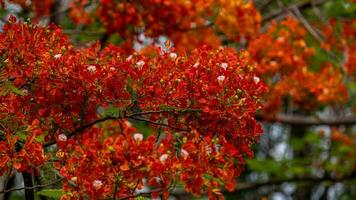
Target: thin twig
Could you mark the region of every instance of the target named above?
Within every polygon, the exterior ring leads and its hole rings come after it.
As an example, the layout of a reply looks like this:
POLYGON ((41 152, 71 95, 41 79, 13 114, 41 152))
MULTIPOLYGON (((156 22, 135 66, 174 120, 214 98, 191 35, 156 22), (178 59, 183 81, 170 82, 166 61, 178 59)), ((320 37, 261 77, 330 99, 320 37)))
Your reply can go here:
MULTIPOLYGON (((117 120, 125 118, 148 122, 148 123, 160 126, 164 126, 173 129, 183 131, 189 131, 186 129, 184 129, 177 127, 172 126, 168 124, 160 123, 155 122, 147 119, 141 118, 137 118, 137 116, 141 116, 151 114, 167 112, 177 112, 176 110, 173 110, 169 111, 150 111, 139 113, 135 113, 130 115, 126 115, 119 117, 114 117, 110 116, 102 118, 95 120, 94 121, 79 127, 71 132, 66 134, 67 137, 72 137, 93 126, 99 123, 104 122, 110 120, 117 120)), ((47 142, 42 146, 47 147, 56 144, 56 140, 52 140, 47 142)), ((178 112, 182 112, 189 111, 191 110, 185 109, 181 109, 183 110, 178 110, 178 112)), ((198 110, 191 109, 193 110, 191 111, 197 112, 198 110)))
MULTIPOLYGON (((106 117, 99 119, 98 119, 92 122, 82 126, 67 134, 66 133, 67 137, 71 137, 95 125, 96 124, 109 120, 114 120, 119 118, 108 116, 110 117, 106 117)), ((56 141, 54 140, 47 142, 44 144, 44 147, 50 146, 56 143, 56 141)))
POLYGON ((1 122, 0 124, 0 128, 4 130, 6 133, 7 130, 3 124, 1 122))
POLYGON ((70 35, 77 35, 81 34, 83 35, 96 37, 102 35, 106 33, 102 31, 91 31, 83 30, 69 29, 65 29, 64 28, 63 33, 70 35))
POLYGON ((324 41, 324 40, 314 29, 310 24, 304 17, 300 11, 297 7, 293 7, 292 10, 293 12, 299 20, 304 26, 307 30, 314 38, 315 39, 320 43, 323 43, 324 41))
POLYGON ((43 188, 53 185, 62 181, 64 179, 60 178, 62 179, 59 179, 49 183, 41 185, 37 185, 30 187, 13 188, 6 190, 0 191, 0 194, 4 194, 10 192, 22 190, 31 190, 39 188, 43 188))
POLYGON ((263 23, 265 23, 282 15, 296 7, 299 9, 306 9, 311 7, 312 6, 318 6, 323 4, 331 0, 317 0, 315 1, 309 1, 299 2, 285 7, 274 11, 270 13, 265 16, 264 15, 263 23))
POLYGON ((306 182, 317 183, 329 181, 332 182, 340 182, 350 180, 356 178, 356 172, 351 173, 351 174, 340 177, 323 176, 323 177, 308 176, 302 177, 294 177, 290 178, 278 179, 269 180, 261 182, 253 183, 239 183, 235 191, 236 192, 244 190, 249 190, 259 188, 264 186, 279 185, 286 182, 306 182))
POLYGON ((339 118, 323 118, 323 119, 315 117, 299 115, 283 114, 278 114, 275 116, 271 116, 259 114, 257 114, 256 117, 258 120, 266 122, 273 122, 273 123, 277 122, 285 124, 294 125, 318 126, 323 125, 337 126, 344 125, 352 125, 356 124, 356 116, 351 116, 339 118))
POLYGON ((124 197, 118 198, 118 200, 122 200, 129 199, 141 196, 147 197, 151 196, 152 193, 157 192, 162 192, 162 190, 160 189, 155 189, 157 190, 148 191, 150 192, 139 193, 131 195, 126 196, 124 197))
POLYGON ((128 118, 136 120, 145 122, 155 125, 159 126, 163 126, 173 129, 181 131, 189 131, 189 129, 183 129, 178 127, 172 126, 168 124, 162 123, 157 122, 142 118, 132 117, 125 117, 128 118))
POLYGON ((274 1, 272 0, 267 0, 260 6, 258 6, 260 11, 261 12, 262 12, 274 1))
POLYGON ((152 111, 148 111, 137 113, 130 114, 129 117, 133 117, 146 115, 155 114, 168 113, 177 112, 181 113, 186 112, 201 112, 201 110, 197 109, 183 109, 179 110, 177 109, 175 110, 162 110, 152 111))
POLYGON ((323 16, 320 10, 316 5, 315 7, 315 0, 311 0, 312 4, 312 9, 314 13, 319 19, 321 21, 324 23, 328 22, 327 21, 325 17, 326 16, 323 16))

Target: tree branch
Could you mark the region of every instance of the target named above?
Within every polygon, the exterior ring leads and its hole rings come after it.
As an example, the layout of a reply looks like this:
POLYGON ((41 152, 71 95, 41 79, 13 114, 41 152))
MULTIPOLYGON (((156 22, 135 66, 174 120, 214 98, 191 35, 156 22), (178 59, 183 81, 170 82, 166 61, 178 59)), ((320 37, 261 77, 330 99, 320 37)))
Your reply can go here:
POLYGON ((152 111, 148 111, 137 113, 130 114, 128 117, 133 117, 146 115, 153 114, 169 113, 176 112, 182 113, 187 112, 201 112, 201 110, 197 109, 179 109, 181 110, 175 109, 177 110, 162 110, 152 111))
MULTIPOLYGON (((103 118, 102 118, 95 120, 92 122, 82 126, 67 134, 66 135, 67 137, 71 137, 95 125, 96 124, 109 120, 119 119, 115 117, 105 117, 103 118)), ((43 145, 45 147, 50 146, 56 143, 56 141, 54 140, 47 142, 43 145)))
POLYGON ((53 185, 62 181, 64 179, 60 179, 56 180, 52 182, 45 184, 41 185, 37 185, 30 187, 13 188, 6 190, 0 191, 0 194, 3 194, 15 191, 24 190, 31 190, 39 188, 43 188, 53 185))
POLYGON ((162 192, 162 190, 160 189, 155 189, 157 190, 153 190, 148 192, 139 193, 131 195, 130 195, 123 197, 117 199, 120 200, 131 199, 133 198, 141 196, 146 197, 150 197, 152 193, 157 192, 162 192))
MULTIPOLYGON (((177 127, 172 126, 168 124, 160 123, 156 122, 146 119, 142 118, 138 118, 138 116, 142 116, 144 115, 161 113, 172 112, 187 112, 191 111, 194 112, 198 112, 201 110, 191 109, 184 109, 180 110, 160 111, 149 111, 140 113, 136 113, 128 115, 125 115, 121 117, 114 117, 110 116, 102 118, 95 120, 94 121, 79 127, 71 132, 66 134, 67 137, 72 137, 81 132, 99 123, 109 120, 115 120, 122 119, 124 118, 137 120, 147 122, 154 125, 163 126, 173 129, 183 131, 189 131, 186 129, 184 129, 177 127)), ((52 140, 43 144, 44 148, 52 145, 56 143, 56 140, 52 140)))
POLYGON ((266 181, 255 183, 243 183, 237 184, 237 186, 236 190, 231 193, 238 192, 244 190, 249 190, 256 189, 260 187, 267 186, 275 185, 279 185, 286 182, 302 182, 319 183, 328 181, 333 182, 340 182, 350 180, 356 178, 356 172, 351 173, 351 174, 340 177, 333 177, 329 176, 319 177, 310 176, 302 177, 296 177, 281 179, 268 180, 266 181))
POLYGON ((325 118, 323 119, 315 117, 306 116, 298 115, 278 114, 277 116, 273 117, 257 114, 256 117, 258 120, 272 123, 277 122, 285 124, 294 125, 304 125, 311 126, 316 125, 314 126, 327 125, 335 126, 346 125, 352 125, 356 124, 356 116, 352 116, 339 118, 325 118))
POLYGON ((292 10, 296 8, 300 9, 300 10, 309 8, 315 6, 319 6, 331 0, 314 0, 316 1, 311 0, 310 1, 306 1, 293 4, 280 9, 274 11, 270 13, 265 16, 262 23, 265 23, 271 20, 292 10))
POLYGON ((25 171, 23 172, 22 173, 23 180, 25 187, 25 198, 28 200, 34 200, 35 198, 35 193, 33 188, 34 184, 33 182, 33 178, 32 174, 25 171))
POLYGON ((314 38, 315 39, 320 43, 323 43, 324 41, 324 40, 314 29, 310 24, 304 17, 300 11, 297 7, 293 7, 295 8, 292 8, 292 10, 295 15, 304 26, 307 30, 314 38))
POLYGON ((178 127, 172 126, 168 124, 155 122, 147 119, 134 117, 126 117, 128 118, 136 120, 145 122, 155 125, 159 126, 163 126, 173 129, 181 131, 190 131, 187 129, 183 129, 178 127))
POLYGON ((273 1, 274 0, 267 0, 259 6, 258 7, 258 8, 260 11, 261 12, 265 10, 273 1))

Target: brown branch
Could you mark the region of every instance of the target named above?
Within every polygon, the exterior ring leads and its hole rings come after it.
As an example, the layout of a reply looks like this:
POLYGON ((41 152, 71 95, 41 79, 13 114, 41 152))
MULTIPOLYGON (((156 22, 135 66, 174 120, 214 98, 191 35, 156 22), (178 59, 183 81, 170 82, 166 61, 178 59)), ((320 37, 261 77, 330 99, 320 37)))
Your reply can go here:
POLYGON ((315 7, 315 0, 311 0, 312 2, 312 9, 314 13, 319 19, 321 22, 326 23, 327 21, 325 15, 324 17, 320 10, 316 5, 315 7))
POLYGON ((273 1, 274 0, 267 0, 263 3, 262 4, 261 6, 258 6, 258 8, 260 11, 261 12, 265 10, 273 1))
POLYGON ((170 124, 161 123, 157 122, 142 118, 132 117, 125 117, 128 118, 140 121, 146 122, 154 125, 167 127, 173 129, 181 131, 189 131, 189 129, 185 129, 169 125, 170 124))
POLYGON ((259 188, 264 186, 279 185, 286 182, 301 182, 318 183, 330 181, 331 182, 340 182, 350 180, 356 178, 356 172, 351 173, 351 174, 340 177, 333 177, 329 176, 319 177, 312 176, 300 177, 296 177, 281 179, 268 180, 266 181, 254 183, 239 183, 238 182, 236 190, 232 193, 237 192, 244 190, 250 190, 259 188))
MULTIPOLYGON (((160 126, 164 126, 173 129, 183 131, 189 131, 186 129, 184 129, 167 124, 155 122, 147 119, 141 118, 137 118, 137 116, 141 116, 151 114, 161 113, 168 112, 185 112, 192 111, 197 112, 201 110, 190 109, 192 110, 187 109, 183 109, 181 110, 161 111, 149 111, 140 113, 136 113, 128 115, 125 115, 121 117, 114 117, 110 116, 102 118, 95 120, 94 121, 79 127, 71 132, 66 134, 67 137, 72 137, 93 126, 99 123, 109 120, 116 120, 125 118, 130 119, 132 119, 142 121, 155 125, 160 126)), ((56 140, 52 140, 43 144, 44 147, 47 147, 56 144, 56 140)))
POLYGON ((59 179, 57 180, 56 180, 52 182, 45 184, 41 185, 37 185, 30 187, 13 188, 6 190, 4 190, 0 191, 0 194, 3 194, 15 191, 24 190, 31 190, 39 188, 43 188, 53 185, 62 181, 64 179, 59 179))
POLYGON ((139 193, 131 195, 128 195, 124 197, 118 198, 118 200, 132 199, 133 198, 141 196, 146 197, 150 197, 152 193, 157 192, 162 192, 162 190, 160 189, 155 189, 157 190, 153 190, 148 192, 139 193))
POLYGON ((80 34, 93 37, 101 36, 102 35, 106 33, 102 31, 89 31, 85 30, 69 29, 65 29, 64 28, 63 33, 70 35, 78 35, 80 34))
MULTIPOLYGON (((68 137, 72 137, 77 134, 95 125, 96 124, 109 120, 119 119, 115 117, 106 117, 104 118, 98 119, 92 122, 82 126, 67 134, 65 135, 68 137)), ((56 141, 54 140, 47 142, 43 145, 45 147, 50 146, 56 143, 56 141)))
POLYGON ((274 11, 264 16, 263 23, 265 23, 269 21, 294 9, 297 8, 301 10, 309 8, 315 6, 319 6, 331 0, 314 0, 316 1, 311 0, 310 1, 306 1, 293 4, 280 9, 274 11))
POLYGON ((177 112, 181 113, 188 112, 201 112, 201 110, 197 109, 179 109, 181 110, 175 109, 177 110, 162 110, 152 111, 148 111, 137 113, 130 114, 129 117, 133 117, 146 115, 155 114, 168 113, 177 112))
POLYGON ((292 10, 295 15, 304 26, 306 29, 313 37, 315 39, 320 43, 323 43, 324 41, 324 40, 316 31, 304 17, 300 11, 297 7, 293 7, 295 8, 292 8, 292 10))
POLYGON ((255 118, 261 121, 262 121, 274 123, 277 122, 285 124, 294 125, 302 125, 311 126, 316 125, 314 126, 325 125, 335 126, 346 125, 352 125, 356 124, 356 116, 352 116, 336 118, 323 118, 323 119, 315 117, 298 115, 282 114, 277 114, 277 116, 273 117, 265 115, 257 114, 255 118))
POLYGON ((6 133, 7 130, 4 125, 0 122, 0 128, 4 130, 6 133))

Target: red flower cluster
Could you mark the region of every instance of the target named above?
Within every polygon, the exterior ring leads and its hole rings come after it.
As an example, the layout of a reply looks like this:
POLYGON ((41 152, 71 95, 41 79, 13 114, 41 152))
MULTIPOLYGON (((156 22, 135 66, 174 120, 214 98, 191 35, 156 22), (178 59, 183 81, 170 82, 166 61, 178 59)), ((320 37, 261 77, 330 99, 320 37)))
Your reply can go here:
MULTIPOLYGON (((211 26, 214 24, 225 34, 230 38, 238 41, 241 37, 250 38, 260 26, 261 16, 252 3, 241 0, 221 0, 217 1, 211 0, 199 0, 195 1, 179 0, 171 1, 173 0, 164 1, 156 0, 134 1, 125 1, 119 2, 112 0, 101 0, 97 7, 94 11, 97 17, 106 28, 109 34, 119 33, 121 37, 127 40, 133 40, 135 36, 141 33, 148 37, 157 38, 160 36, 166 36, 173 40, 177 47, 185 47, 184 49, 192 49, 198 45, 202 44, 219 45, 219 40, 211 26), (219 9, 219 15, 215 12, 219 9)), ((78 23, 89 23, 93 20, 90 17, 90 11, 86 11, 85 7, 88 2, 87 0, 77 0, 71 3, 72 8, 71 15, 73 20, 78 23)))
POLYGON ((266 110, 276 112, 281 105, 283 97, 291 97, 293 102, 303 106, 303 108, 312 109, 321 104, 334 104, 346 101, 348 97, 346 89, 343 83, 341 71, 336 68, 330 63, 326 63, 318 71, 310 62, 314 53, 314 49, 307 46, 305 39, 306 35, 306 30, 294 19, 290 17, 278 23, 273 23, 268 30, 250 43, 248 49, 251 56, 258 64, 257 71, 265 77, 271 91, 267 97, 267 103, 266 110))
POLYGON ((234 177, 241 173, 245 155, 252 156, 251 146, 258 138, 262 131, 254 116, 255 111, 261 107, 260 99, 266 90, 264 83, 254 74, 255 69, 246 52, 238 53, 232 49, 222 48, 215 50, 208 47, 199 48, 189 54, 178 54, 172 49, 166 52, 156 48, 151 55, 136 53, 125 55, 122 49, 110 45, 101 51, 98 44, 89 48, 81 49, 74 48, 58 27, 43 28, 30 24, 16 23, 13 18, 11 23, 5 26, 0 34, 1 94, 0 121, 6 131, 5 140, 0 142, 1 171, 10 172, 14 169, 31 172, 44 164, 46 158, 42 149, 56 141, 60 150, 55 155, 61 159, 55 166, 66 179, 65 189, 69 192, 64 198, 74 198, 88 196, 98 199, 112 196, 123 197, 135 195, 135 190, 146 186, 157 187, 166 199, 170 188, 180 181, 185 185, 186 190, 196 194, 207 191, 211 198, 220 198, 219 186, 223 185, 230 190, 234 189, 234 177), (145 138, 126 119, 147 122, 154 131, 145 138), (106 110, 114 109, 116 112, 108 114, 106 110), (16 150, 16 144, 22 145, 22 149, 16 150))
POLYGON ((198 195, 202 192, 207 192, 212 199, 221 197, 219 189, 222 182, 228 190, 234 190, 235 186, 234 177, 240 174, 244 161, 240 151, 225 140, 220 140, 216 137, 202 137, 196 131, 171 134, 167 131, 165 137, 157 144, 155 135, 148 136, 145 140, 143 135, 137 132, 128 121, 110 123, 110 127, 120 125, 121 130, 111 128, 112 133, 104 129, 94 128, 82 135, 80 139, 67 141, 63 149, 58 152, 57 156, 62 159, 56 166, 68 181, 65 185, 65 189, 68 193, 62 199, 76 199, 84 195, 88 195, 92 198, 103 199, 115 196, 121 198, 131 196, 147 187, 162 193, 164 198, 167 198, 169 189, 179 182, 183 183, 187 191, 198 195))
POLYGON ((345 62, 344 66, 343 66, 348 74, 356 80, 356 24, 356 20, 354 18, 353 20, 349 20, 339 23, 335 20, 330 20, 329 24, 323 27, 323 34, 325 35, 326 41, 321 45, 325 50, 337 53, 340 53, 344 55, 345 62))

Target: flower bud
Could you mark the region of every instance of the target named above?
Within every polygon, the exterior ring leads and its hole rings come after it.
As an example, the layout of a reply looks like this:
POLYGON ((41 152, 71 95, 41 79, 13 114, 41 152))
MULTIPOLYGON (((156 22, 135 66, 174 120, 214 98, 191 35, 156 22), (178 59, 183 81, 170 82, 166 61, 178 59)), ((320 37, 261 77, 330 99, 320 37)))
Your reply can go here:
POLYGON ((185 149, 181 149, 181 156, 185 159, 187 159, 189 155, 189 154, 185 149))
POLYGON ((61 134, 58 136, 58 140, 62 142, 66 142, 67 140, 67 136, 65 134, 61 134))
POLYGON ((222 68, 225 70, 227 69, 228 65, 227 63, 221 63, 220 66, 222 68))
POLYGON ((171 59, 175 60, 177 58, 177 54, 175 53, 170 53, 170 55, 169 55, 171 59))
POLYGON ((225 79, 225 76, 223 75, 219 76, 218 75, 217 79, 220 85, 225 79))
POLYGON ((57 59, 61 58, 62 54, 57 54, 53 56, 56 60, 57 59))
POLYGON ((143 135, 140 133, 135 133, 133 136, 134 140, 138 141, 136 142, 141 142, 143 139, 143 135))
POLYGON ((95 72, 96 71, 96 67, 93 65, 91 65, 87 67, 87 70, 90 72, 95 72))
POLYGON ((136 63, 136 66, 138 69, 142 69, 143 65, 144 67, 145 62, 144 61, 140 61, 136 63))
POLYGON ((169 154, 162 154, 159 159, 161 162, 161 163, 165 163, 166 159, 167 161, 168 155, 169 154))
POLYGON ((103 185, 102 181, 98 180, 94 180, 93 182, 93 186, 95 189, 96 190, 100 189, 103 185))

